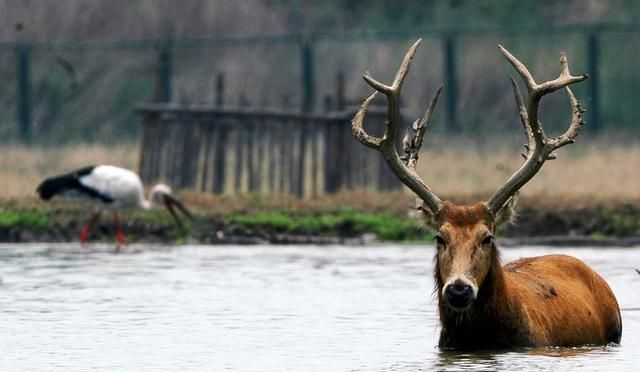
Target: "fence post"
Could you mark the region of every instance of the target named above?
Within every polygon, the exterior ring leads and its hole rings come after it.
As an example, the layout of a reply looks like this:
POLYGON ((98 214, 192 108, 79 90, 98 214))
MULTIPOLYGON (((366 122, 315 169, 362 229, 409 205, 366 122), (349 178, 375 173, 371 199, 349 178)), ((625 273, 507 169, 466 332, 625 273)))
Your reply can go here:
POLYGON ((302 99, 302 106, 301 108, 302 112, 312 112, 315 104, 315 90, 314 57, 314 49, 313 42, 310 37, 306 37, 302 42, 301 47, 301 69, 302 75, 301 77, 303 94, 302 99))
POLYGON ((19 126, 19 131, 22 142, 29 143, 31 140, 31 126, 32 116, 31 93, 31 47, 26 45, 19 45, 15 47, 16 59, 17 87, 18 104, 17 111, 19 126))
POLYGON ((591 103, 589 106, 589 118, 590 124, 586 127, 593 133, 597 133, 601 131, 600 114, 600 103, 599 72, 599 34, 597 30, 593 30, 588 32, 587 41, 587 55, 589 79, 589 92, 591 103))
POLYGON ((170 40, 167 40, 159 45, 157 79, 157 86, 159 90, 157 98, 162 102, 166 103, 171 101, 172 88, 171 84, 172 66, 172 44, 170 40))
POLYGON ((450 32, 442 35, 442 42, 444 61, 443 65, 444 69, 445 83, 447 97, 446 102, 447 124, 446 131, 452 133, 457 133, 461 130, 458 125, 456 114, 457 100, 457 92, 456 47, 456 37, 454 33, 450 32))

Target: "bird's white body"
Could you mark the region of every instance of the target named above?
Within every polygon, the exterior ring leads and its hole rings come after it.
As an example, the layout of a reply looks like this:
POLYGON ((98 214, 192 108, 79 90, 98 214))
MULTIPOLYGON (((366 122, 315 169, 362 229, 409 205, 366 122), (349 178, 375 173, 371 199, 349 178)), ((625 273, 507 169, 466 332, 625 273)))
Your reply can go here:
MULTIPOLYGON (((102 195, 107 196, 113 200, 113 202, 106 202, 102 199, 90 198, 98 203, 100 207, 112 210, 140 207, 147 209, 147 204, 144 195, 144 190, 142 182, 139 176, 135 173, 127 169, 109 165, 96 166, 89 174, 79 177, 79 182, 85 186, 94 190, 102 195)), ((83 195, 82 197, 86 198, 85 194, 81 194, 76 191, 71 191, 70 197, 76 197, 76 195, 83 195)))

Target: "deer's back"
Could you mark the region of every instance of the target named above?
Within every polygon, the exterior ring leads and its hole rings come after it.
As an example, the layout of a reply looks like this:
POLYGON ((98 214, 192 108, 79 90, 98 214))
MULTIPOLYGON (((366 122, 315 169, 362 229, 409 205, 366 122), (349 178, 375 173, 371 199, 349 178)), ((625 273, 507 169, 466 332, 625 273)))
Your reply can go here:
POLYGON ((521 316, 528 326, 534 345, 564 345, 601 344, 620 341, 622 327, 619 309, 616 299, 606 281, 582 261, 566 255, 547 255, 538 257, 519 259, 504 266, 505 277, 510 294, 514 300, 520 302, 521 316))

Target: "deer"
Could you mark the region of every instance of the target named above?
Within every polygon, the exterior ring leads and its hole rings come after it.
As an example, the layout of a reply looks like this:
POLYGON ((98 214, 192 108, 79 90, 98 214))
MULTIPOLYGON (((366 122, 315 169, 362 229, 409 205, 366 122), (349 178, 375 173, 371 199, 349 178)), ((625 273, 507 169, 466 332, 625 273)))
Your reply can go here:
POLYGON ((510 222, 514 218, 515 206, 520 189, 538 173, 544 163, 557 157, 556 150, 573 142, 584 124, 581 105, 568 86, 586 80, 588 75, 571 76, 566 55, 560 54, 560 75, 555 79, 538 84, 524 64, 502 46, 498 46, 504 57, 515 69, 526 85, 528 96, 525 102, 515 79, 511 76, 511 84, 519 115, 527 140, 524 164, 487 200, 471 205, 459 205, 440 199, 418 175, 416 169, 424 136, 443 86, 438 87, 424 114, 411 125, 400 141, 400 92, 421 39, 417 39, 406 53, 392 83, 388 85, 373 78, 368 71, 362 77, 375 91, 364 100, 351 122, 352 132, 362 144, 379 152, 396 177, 417 196, 419 217, 424 225, 435 233, 434 278, 440 327, 439 348, 444 349, 467 350, 557 346, 599 345, 621 342, 622 322, 618 303, 611 289, 602 277, 581 260, 567 255, 555 254, 519 259, 503 266, 495 236, 497 227, 510 222), (564 88, 572 111, 568 129, 558 137, 547 137, 538 114, 541 99, 548 94, 564 88), (363 123, 368 108, 379 92, 387 98, 387 121, 382 137, 372 136, 365 131, 363 123), (397 150, 402 144, 402 156, 397 150))

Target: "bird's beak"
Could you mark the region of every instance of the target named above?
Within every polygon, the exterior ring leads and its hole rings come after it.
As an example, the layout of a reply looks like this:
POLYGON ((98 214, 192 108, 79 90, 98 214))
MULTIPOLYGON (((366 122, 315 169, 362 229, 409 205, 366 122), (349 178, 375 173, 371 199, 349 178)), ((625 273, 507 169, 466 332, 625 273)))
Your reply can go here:
POLYGON ((164 199, 164 203, 166 207, 171 214, 175 221, 178 227, 182 228, 183 224, 178 215, 176 208, 180 212, 190 220, 193 221, 193 216, 189 210, 185 207, 183 203, 171 195, 163 195, 164 199))

